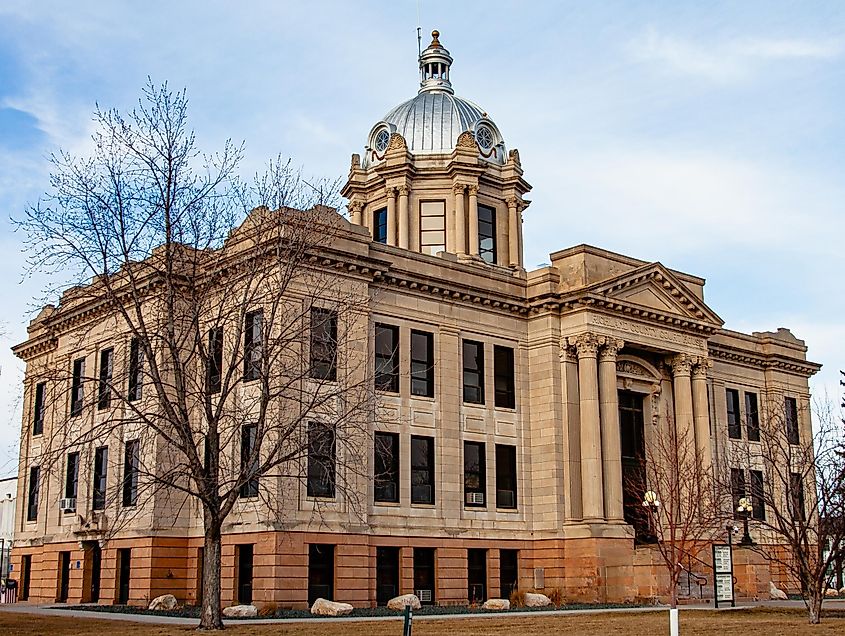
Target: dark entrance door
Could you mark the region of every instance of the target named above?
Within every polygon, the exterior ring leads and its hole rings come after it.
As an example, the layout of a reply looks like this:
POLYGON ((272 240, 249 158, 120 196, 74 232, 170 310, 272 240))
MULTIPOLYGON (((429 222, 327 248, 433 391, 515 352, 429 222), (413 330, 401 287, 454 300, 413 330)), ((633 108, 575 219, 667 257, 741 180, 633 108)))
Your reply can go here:
POLYGON ((70 563, 70 552, 64 551, 59 553, 59 588, 57 598, 57 602, 65 602, 68 600, 69 590, 70 563))
POLYGON ((131 548, 123 548, 118 550, 119 572, 118 597, 117 603, 121 605, 127 605, 130 597, 131 563, 131 548))
POLYGON ((24 555, 22 559, 22 578, 20 596, 20 600, 28 600, 29 597, 31 572, 32 556, 30 555, 24 555))
POLYGON ((252 604, 253 578, 254 548, 252 544, 237 545, 238 580, 237 578, 237 599, 240 604, 252 604))
POLYGON ((414 592, 419 598, 421 603, 430 605, 435 602, 435 548, 414 548, 413 558, 414 560, 414 592))
POLYGON ((518 585, 518 550, 501 549, 500 552, 500 598, 504 599, 508 599, 513 591, 517 589, 518 585))
POLYGON ((467 553, 468 563, 468 599, 470 603, 483 603, 486 599, 486 588, 487 570, 486 566, 487 554, 487 549, 468 549, 467 553))
POLYGON ((626 522, 634 526, 636 542, 649 542, 653 540, 649 528, 647 515, 642 505, 643 497, 646 490, 646 469, 643 406, 644 398, 642 394, 629 391, 618 391, 622 465, 624 518, 626 522))
POLYGON ((376 558, 376 585, 377 605, 381 606, 386 605, 389 600, 399 594, 399 547, 377 547, 376 558))
POLYGON ((333 600, 334 567, 334 545, 318 544, 309 544, 309 606, 318 598, 323 598, 327 600, 333 600))
POLYGON ((82 602, 90 602, 95 603, 99 601, 100 593, 100 584, 102 560, 102 551, 97 541, 84 541, 83 546, 84 556, 83 587, 82 602))

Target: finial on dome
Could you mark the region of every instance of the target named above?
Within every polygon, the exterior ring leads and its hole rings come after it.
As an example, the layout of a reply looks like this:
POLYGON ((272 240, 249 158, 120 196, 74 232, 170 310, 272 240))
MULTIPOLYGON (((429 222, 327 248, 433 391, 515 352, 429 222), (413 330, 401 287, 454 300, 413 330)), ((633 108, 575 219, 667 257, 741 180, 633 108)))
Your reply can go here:
POLYGON ((448 51, 441 44, 439 40, 440 31, 432 30, 432 43, 421 53, 419 60, 421 92, 432 91, 440 91, 454 94, 449 78, 450 66, 453 60, 448 51))

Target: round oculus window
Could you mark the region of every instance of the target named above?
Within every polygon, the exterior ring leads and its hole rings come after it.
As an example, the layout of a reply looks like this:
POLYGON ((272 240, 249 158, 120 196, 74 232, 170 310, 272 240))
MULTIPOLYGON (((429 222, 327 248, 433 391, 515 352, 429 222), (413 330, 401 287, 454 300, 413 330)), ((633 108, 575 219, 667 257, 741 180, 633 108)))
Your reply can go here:
POLYGON ((377 152, 382 153, 388 148, 389 143, 390 139, 390 135, 387 129, 381 129, 376 135, 374 144, 377 152))
POLYGON ((477 142, 482 149, 488 150, 493 147, 494 143, 493 135, 490 129, 486 126, 482 126, 477 129, 475 134, 477 142))

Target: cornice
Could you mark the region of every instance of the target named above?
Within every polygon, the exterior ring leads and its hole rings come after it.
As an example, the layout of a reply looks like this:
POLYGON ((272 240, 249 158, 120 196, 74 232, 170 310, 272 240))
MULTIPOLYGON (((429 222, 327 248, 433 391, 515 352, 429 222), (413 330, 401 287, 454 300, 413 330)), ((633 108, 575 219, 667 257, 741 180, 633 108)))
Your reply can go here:
POLYGON ((799 375, 806 378, 811 377, 822 368, 820 364, 776 354, 762 354, 708 341, 708 353, 711 358, 762 370, 776 370, 799 375))

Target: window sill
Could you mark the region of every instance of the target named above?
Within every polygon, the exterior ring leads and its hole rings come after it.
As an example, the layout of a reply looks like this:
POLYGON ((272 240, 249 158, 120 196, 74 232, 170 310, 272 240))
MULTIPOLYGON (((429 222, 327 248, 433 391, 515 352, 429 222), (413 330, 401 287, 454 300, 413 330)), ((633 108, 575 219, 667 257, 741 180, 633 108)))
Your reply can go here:
POLYGON ((412 508, 432 509, 435 507, 435 503, 432 503, 412 502, 411 505, 412 508))
POLYGON ((515 407, 506 407, 494 406, 494 411, 496 412, 509 413, 516 414, 517 412, 517 408, 515 407))
POLYGON ((373 506, 382 506, 390 508, 396 508, 401 507, 401 501, 374 501, 373 506))
POLYGON ((411 394, 411 399, 416 400, 433 403, 436 402, 435 396, 419 395, 411 394))
POLYGON ((306 498, 307 501, 317 502, 332 503, 337 503, 337 498, 328 496, 317 496, 307 495, 306 498))
POLYGON ((516 508, 501 508, 497 507, 495 510, 496 513, 507 514, 518 514, 520 509, 516 508))

